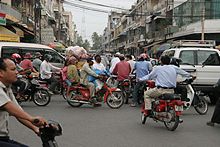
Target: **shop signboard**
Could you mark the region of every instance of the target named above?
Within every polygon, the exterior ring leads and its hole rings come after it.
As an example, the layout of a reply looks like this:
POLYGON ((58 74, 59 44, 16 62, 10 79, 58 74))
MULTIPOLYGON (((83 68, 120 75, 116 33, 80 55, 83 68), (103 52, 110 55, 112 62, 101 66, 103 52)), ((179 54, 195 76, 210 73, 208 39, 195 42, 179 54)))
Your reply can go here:
POLYGON ((54 34, 53 28, 44 28, 42 29, 41 30, 41 43, 44 44, 48 44, 52 42, 54 42, 54 37, 55 39, 54 34))
POLYGON ((0 25, 6 25, 6 20, 5 15, 7 14, 1 13, 0 14, 0 25))

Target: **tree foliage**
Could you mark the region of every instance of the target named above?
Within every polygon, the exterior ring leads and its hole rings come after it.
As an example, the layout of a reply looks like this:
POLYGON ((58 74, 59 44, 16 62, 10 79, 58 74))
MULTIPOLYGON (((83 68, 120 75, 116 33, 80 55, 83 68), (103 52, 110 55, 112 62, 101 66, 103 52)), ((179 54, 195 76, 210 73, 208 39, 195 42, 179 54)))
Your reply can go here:
POLYGON ((83 42, 82 36, 77 36, 77 40, 76 45, 84 48, 87 50, 91 48, 90 45, 89 41, 87 39, 84 41, 83 42))
POLYGON ((86 39, 83 44, 82 47, 86 49, 87 50, 91 49, 90 48, 90 44, 88 40, 86 39))
POLYGON ((92 40, 93 44, 92 46, 92 50, 100 50, 101 48, 102 40, 102 36, 97 34, 97 32, 94 32, 92 36, 92 40))

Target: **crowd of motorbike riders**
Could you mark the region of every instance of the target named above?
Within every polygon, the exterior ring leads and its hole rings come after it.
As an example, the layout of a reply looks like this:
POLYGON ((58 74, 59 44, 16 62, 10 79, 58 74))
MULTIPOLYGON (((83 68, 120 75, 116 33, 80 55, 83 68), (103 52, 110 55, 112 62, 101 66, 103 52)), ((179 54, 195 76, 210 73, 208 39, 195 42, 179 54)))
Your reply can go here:
MULTIPOLYGON (((116 75, 115 85, 118 86, 126 79, 130 80, 135 77, 134 83, 132 84, 133 88, 130 97, 130 106, 135 107, 144 102, 145 106, 145 111, 151 112, 151 103, 152 99, 166 93, 174 93, 174 88, 176 88, 177 78, 177 73, 185 77, 190 77, 190 74, 179 68, 180 59, 172 58, 165 56, 161 56, 159 60, 161 66, 153 66, 148 55, 144 53, 140 54, 136 59, 131 55, 124 56, 123 54, 117 53, 109 60, 99 55, 90 56, 86 59, 84 64, 78 64, 78 60, 75 56, 67 57, 63 68, 59 68, 54 66, 50 63, 52 56, 48 54, 43 55, 39 52, 35 52, 34 59, 30 53, 26 53, 23 57, 16 53, 12 54, 10 59, 0 59, 0 81, 1 99, 4 98, 4 100, 0 100, 0 119, 5 115, 9 116, 5 112, 7 111, 10 115, 14 116, 25 125, 38 134, 39 132, 38 127, 39 127, 46 123, 45 119, 40 117, 33 117, 22 110, 22 109, 17 103, 11 91, 8 87, 12 82, 15 86, 19 87, 17 92, 16 99, 19 99, 25 88, 25 83, 19 78, 29 73, 30 73, 49 83, 49 94, 57 94, 55 88, 59 80, 54 77, 52 70, 62 73, 61 79, 64 80, 67 85, 66 93, 68 96, 70 87, 74 84, 80 83, 86 86, 90 92, 91 102, 96 106, 102 106, 96 99, 95 92, 100 89, 102 85, 99 80, 92 80, 102 78, 101 72, 110 75, 116 75), (3 79, 7 77, 2 73, 11 72, 6 70, 13 70, 17 76, 10 81, 3 79), (151 89, 145 91, 146 80, 155 80, 155 88, 151 89), (40 121, 36 124, 33 120, 37 118, 40 121), (13 61, 16 69, 12 69, 14 65, 10 62, 13 61), (7 66, 12 66, 11 69, 7 69, 7 66), (4 114, 2 113, 3 109, 4 107, 4 114), (135 75, 134 77, 130 75, 135 75)), ((0 144, 5 141, 8 145, 16 143, 9 138, 6 123, 9 118, 1 119, 0 128, 0 144)), ((213 117, 206 125, 212 126, 216 123, 220 123, 219 111, 220 112, 218 104, 217 103, 213 117)), ((182 89, 182 98, 186 97, 186 90, 182 89)))

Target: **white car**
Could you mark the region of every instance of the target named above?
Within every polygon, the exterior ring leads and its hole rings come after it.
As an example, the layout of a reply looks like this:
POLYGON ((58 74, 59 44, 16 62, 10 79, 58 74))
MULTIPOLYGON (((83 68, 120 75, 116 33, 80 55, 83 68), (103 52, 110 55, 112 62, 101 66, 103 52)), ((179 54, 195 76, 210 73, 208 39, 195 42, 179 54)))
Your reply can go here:
POLYGON ((213 87, 213 85, 217 82, 220 77, 220 51, 216 49, 211 48, 187 47, 182 47, 178 48, 174 48, 164 51, 162 55, 167 55, 171 57, 181 58, 182 62, 179 67, 186 71, 191 73, 191 74, 196 76, 196 80, 192 83, 196 89, 201 91, 209 96, 212 103, 215 103, 217 99, 218 98, 217 93, 213 87))

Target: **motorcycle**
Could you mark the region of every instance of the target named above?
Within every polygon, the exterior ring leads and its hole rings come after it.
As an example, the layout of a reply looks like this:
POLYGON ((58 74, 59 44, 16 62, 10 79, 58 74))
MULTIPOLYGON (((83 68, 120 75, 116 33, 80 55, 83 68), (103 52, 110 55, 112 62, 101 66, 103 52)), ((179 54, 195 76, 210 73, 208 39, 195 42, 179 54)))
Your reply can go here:
POLYGON ((38 106, 44 106, 48 105, 51 99, 51 97, 49 93, 47 88, 46 87, 42 87, 40 84, 33 75, 29 74, 24 76, 26 77, 19 80, 23 80, 21 81, 25 82, 25 88, 21 94, 20 92, 20 96, 18 99, 18 92, 17 92, 19 87, 14 87, 16 86, 12 85, 12 90, 14 94, 16 99, 17 99, 18 103, 20 103, 28 101, 32 101, 38 106))
POLYGON ((122 91, 125 103, 126 104, 128 104, 129 98, 131 94, 131 90, 130 92, 131 88, 131 83, 129 79, 126 79, 124 80, 120 82, 119 81, 118 89, 119 87, 122 91))
MULTIPOLYGON (((60 124, 54 121, 48 121, 48 125, 45 126, 39 129, 40 135, 40 136, 42 143, 43 147, 58 147, 58 145, 55 139, 56 136, 58 136, 62 135, 62 128, 60 124)), ((39 120, 35 120, 36 122, 39 120)))
MULTIPOLYGON (((179 83, 177 87, 179 87, 181 89, 181 87, 185 87, 187 92, 186 98, 182 97, 182 101, 184 105, 183 106, 184 110, 188 110, 192 105, 196 111, 197 112, 201 115, 205 115, 208 111, 208 104, 206 100, 200 93, 195 91, 192 84, 190 83, 192 83, 194 79, 193 78, 189 78, 179 83)), ((180 94, 180 93, 178 92, 183 90, 175 90, 175 93, 180 94)))
POLYGON ((129 78, 119 82, 117 86, 117 75, 111 75, 107 80, 106 84, 107 83, 110 87, 118 87, 120 90, 121 88, 121 90, 123 94, 124 102, 126 104, 128 104, 129 98, 131 97, 133 85, 132 84, 134 83, 132 83, 135 76, 133 75, 129 75, 129 78))
MULTIPOLYGON (((106 76, 102 76, 101 80, 100 78, 99 80, 104 83, 103 84, 102 88, 95 93, 97 94, 95 94, 99 102, 104 101, 105 104, 106 102, 108 106, 113 109, 117 109, 121 107, 123 105, 124 101, 122 94, 122 91, 119 89, 114 87, 110 87, 106 84, 105 80, 106 81, 108 77, 106 76)), ((79 107, 83 105, 84 104, 88 104, 93 105, 92 100, 92 99, 90 96, 90 92, 88 88, 81 84, 77 84, 75 87, 75 85, 70 88, 70 92, 67 97, 67 101, 70 106, 75 107, 79 107)))
MULTIPOLYGON (((145 110, 145 104, 142 105, 141 110, 141 120, 142 124, 145 124, 147 117, 149 117, 153 119, 153 120, 157 122, 158 121, 163 122, 166 128, 170 131, 175 131, 178 126, 180 122, 181 124, 180 116, 183 110, 183 103, 181 100, 181 99, 180 95, 176 94, 170 94, 166 93, 162 95, 154 99, 156 100, 152 102, 152 109, 151 111, 145 110)), ((155 85, 154 81, 149 81, 151 80, 147 81, 148 88, 154 88, 155 86, 155 85)))

